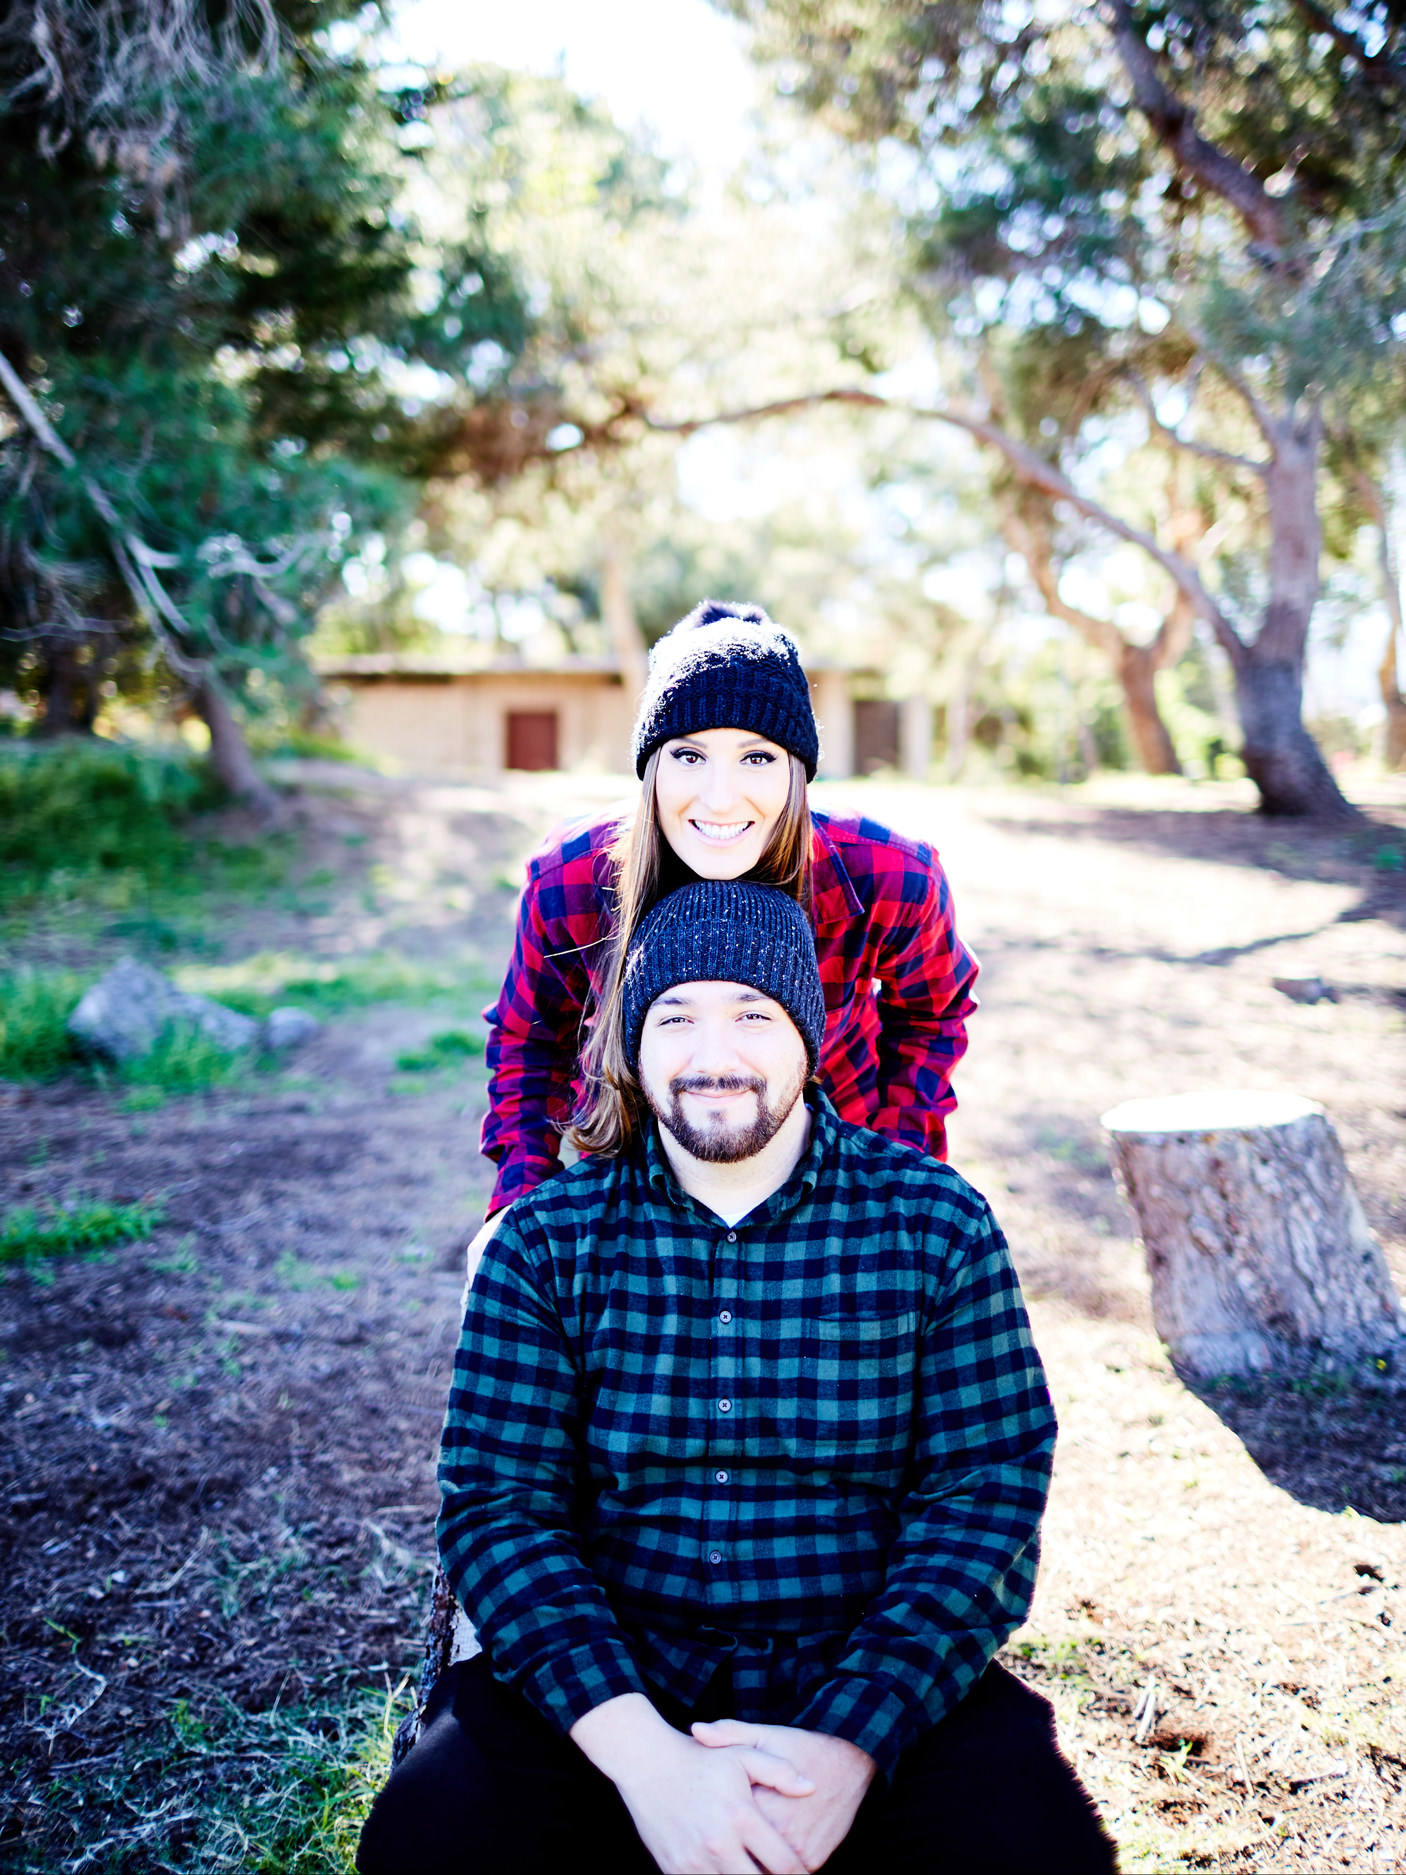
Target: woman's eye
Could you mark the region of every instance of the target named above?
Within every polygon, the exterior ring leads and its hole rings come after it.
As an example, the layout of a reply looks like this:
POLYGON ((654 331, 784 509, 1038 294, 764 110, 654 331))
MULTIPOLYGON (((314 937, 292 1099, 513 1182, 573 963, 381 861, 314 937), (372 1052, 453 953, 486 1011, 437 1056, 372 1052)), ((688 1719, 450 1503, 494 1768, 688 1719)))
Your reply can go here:
POLYGON ((777 758, 770 753, 765 751, 754 751, 749 753, 743 758, 745 763, 759 766, 772 764, 777 758))
POLYGON ((674 759, 687 765, 692 765, 704 759, 699 751, 688 749, 677 749, 671 752, 674 759))

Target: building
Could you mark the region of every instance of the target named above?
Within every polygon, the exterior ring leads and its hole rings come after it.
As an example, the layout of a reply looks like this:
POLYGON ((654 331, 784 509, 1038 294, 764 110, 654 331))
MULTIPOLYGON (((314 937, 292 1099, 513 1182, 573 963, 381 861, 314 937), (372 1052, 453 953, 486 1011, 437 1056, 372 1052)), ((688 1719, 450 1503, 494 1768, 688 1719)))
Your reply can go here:
MULTIPOLYGON (((507 658, 464 669, 430 656, 372 654, 323 660, 318 667, 336 708, 342 732, 351 746, 413 769, 467 771, 488 777, 507 770, 627 772, 635 706, 613 661, 568 657, 541 668, 507 658)), ((890 699, 878 694, 876 674, 833 667, 812 669, 811 686, 822 743, 820 777, 837 779, 891 768, 925 780, 931 759, 932 711, 926 698, 890 699)))

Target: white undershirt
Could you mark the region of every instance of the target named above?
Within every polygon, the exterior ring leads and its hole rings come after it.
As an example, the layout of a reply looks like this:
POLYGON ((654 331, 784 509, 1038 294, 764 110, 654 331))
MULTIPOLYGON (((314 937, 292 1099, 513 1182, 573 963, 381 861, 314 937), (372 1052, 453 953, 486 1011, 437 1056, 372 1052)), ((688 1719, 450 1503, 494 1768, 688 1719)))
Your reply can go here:
POLYGON ((732 1214, 714 1209, 714 1214, 730 1227, 734 1227, 754 1209, 756 1205, 750 1205, 743 1210, 732 1214))

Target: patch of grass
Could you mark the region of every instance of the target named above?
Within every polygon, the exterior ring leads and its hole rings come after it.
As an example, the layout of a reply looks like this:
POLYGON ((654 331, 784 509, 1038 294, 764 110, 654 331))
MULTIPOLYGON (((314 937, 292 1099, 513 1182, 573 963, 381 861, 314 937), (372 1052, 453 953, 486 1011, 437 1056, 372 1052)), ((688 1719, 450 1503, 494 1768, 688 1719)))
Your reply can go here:
POLYGON ((112 1070, 96 1067, 91 1071, 100 1082, 110 1078, 135 1090, 124 1097, 122 1105, 131 1112, 158 1106, 170 1095, 188 1094, 246 1079, 258 1066, 250 1051, 225 1051, 200 1030, 181 1030, 164 1037, 149 1053, 112 1070))
POLYGON ((15 1208, 0 1218, 0 1263, 20 1263, 72 1253, 99 1250, 149 1237, 163 1215, 159 1206, 81 1202, 65 1208, 15 1208))
POLYGON ((442 1032, 432 1036, 423 1050, 402 1052, 397 1058, 396 1067, 403 1072, 422 1072, 435 1070, 483 1054, 485 1046, 483 1038, 457 1029, 442 1032))
POLYGON ((373 1799, 389 1774, 391 1741, 411 1702, 408 1679, 390 1691, 364 1689, 300 1706, 251 1715, 225 1701, 213 1710, 198 1711, 186 1700, 175 1701, 165 1725, 94 1770, 80 1764, 55 1770, 43 1790, 43 1819, 27 1867, 82 1870, 84 1875, 116 1875, 135 1870, 243 1871, 247 1875, 352 1875, 358 1838, 373 1799))
POLYGON ((73 1068, 76 1061, 65 1026, 68 1016, 92 978, 65 971, 45 971, 27 968, 0 976, 0 1079, 25 1080, 49 1080, 73 1068))
POLYGON ((189 965, 173 973, 181 988, 211 996, 244 1013, 261 1018, 278 1004, 291 1004, 328 1016, 384 1002, 424 1004, 451 997, 473 997, 491 988, 479 973, 425 964, 389 951, 360 957, 320 960, 296 953, 263 951, 236 964, 207 966, 189 965))

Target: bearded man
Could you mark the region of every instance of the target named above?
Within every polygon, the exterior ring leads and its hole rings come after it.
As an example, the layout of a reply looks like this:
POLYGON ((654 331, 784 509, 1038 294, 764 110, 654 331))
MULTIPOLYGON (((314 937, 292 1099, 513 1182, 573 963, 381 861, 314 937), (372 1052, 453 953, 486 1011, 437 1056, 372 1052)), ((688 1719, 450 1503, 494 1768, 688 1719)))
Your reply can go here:
POLYGON ((812 1081, 826 1018, 812 935, 802 910, 777 889, 707 880, 671 893, 647 914, 630 949, 620 1010, 632 1121, 615 1155, 594 1155, 517 1201, 503 1216, 469 1292, 442 1438, 439 1543, 444 1568, 486 1651, 441 1676, 419 1738, 372 1808, 358 1858, 365 1875, 663 1869, 667 1875, 948 1870, 954 1875, 1108 1875, 1114 1850, 1055 1740, 1050 1707, 992 1658, 1029 1609, 1054 1440, 1054 1416, 1006 1245, 984 1200, 946 1165, 840 1119, 812 1081))

